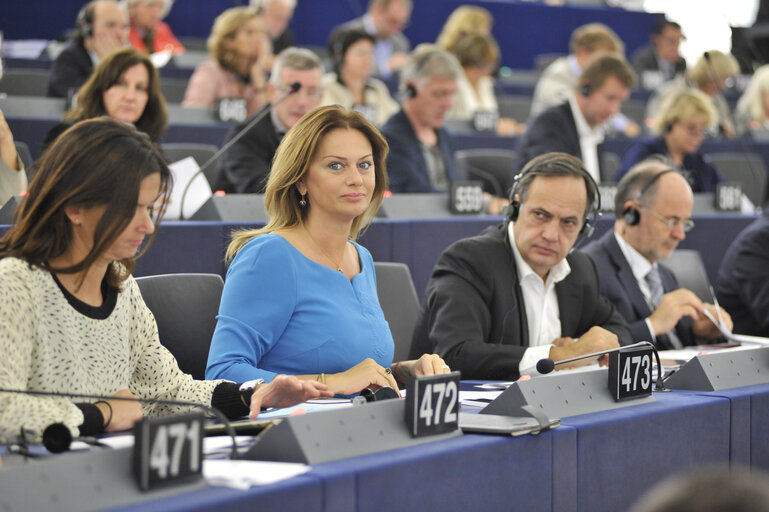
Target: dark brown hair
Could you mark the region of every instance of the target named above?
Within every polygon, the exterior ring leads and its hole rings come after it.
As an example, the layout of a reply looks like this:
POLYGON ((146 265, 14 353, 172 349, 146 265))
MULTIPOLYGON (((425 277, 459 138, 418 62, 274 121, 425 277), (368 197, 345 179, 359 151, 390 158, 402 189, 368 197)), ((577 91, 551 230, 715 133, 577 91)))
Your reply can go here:
MULTIPOLYGON (((26 260, 29 264, 59 273, 77 273, 88 268, 106 251, 132 220, 135 214, 142 180, 153 173, 160 173, 160 195, 165 195, 171 190, 172 178, 163 156, 147 136, 128 124, 117 121, 105 116, 79 122, 64 132, 40 158, 36 172, 30 184, 27 197, 16 212, 13 226, 0 240, 0 258, 11 256, 26 260), (66 268, 52 268, 48 262, 66 252, 72 245, 73 229, 65 210, 71 206, 89 207, 106 206, 105 210, 95 229, 93 247, 81 262, 66 268)), ((110 265, 106 278, 109 285, 119 289, 120 284, 133 270, 136 259, 132 257, 110 265)), ((142 252, 146 251, 154 236, 154 232, 142 252)), ((156 222, 163 216, 162 207, 156 222)))
POLYGON ((107 113, 103 98, 106 91, 120 81, 123 74, 130 68, 138 64, 144 65, 148 73, 148 101, 141 116, 134 125, 141 131, 147 134, 154 141, 158 141, 165 130, 168 118, 166 104, 160 88, 158 74, 156 69, 147 55, 138 51, 131 47, 125 47, 117 50, 108 55, 95 69, 91 76, 80 89, 77 94, 77 105, 64 116, 64 120, 81 120, 106 115, 107 113))

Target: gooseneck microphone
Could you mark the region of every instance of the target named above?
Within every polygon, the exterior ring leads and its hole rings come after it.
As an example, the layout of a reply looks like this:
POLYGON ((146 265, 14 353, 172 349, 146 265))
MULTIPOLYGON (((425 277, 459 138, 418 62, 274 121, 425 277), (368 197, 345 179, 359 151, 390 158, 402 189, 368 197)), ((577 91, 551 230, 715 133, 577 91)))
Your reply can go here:
POLYGON ((222 154, 238 141, 266 116, 273 108, 281 103, 291 95, 297 92, 301 89, 301 82, 292 82, 285 93, 273 103, 268 103, 258 112, 253 116, 250 122, 237 133, 208 160, 200 168, 190 179, 187 183, 182 194, 180 202, 180 220, 185 220, 184 213, 184 203, 190 187, 193 181, 219 159, 222 154))
MULTIPOLYGON (((0 393, 21 394, 25 395, 91 399, 106 401, 110 400, 127 401, 151 404, 192 407, 198 408, 214 416, 224 424, 227 433, 232 441, 230 458, 234 460, 239 458, 234 430, 231 423, 222 412, 214 408, 199 403, 184 401, 111 396, 91 394, 30 390, 10 389, 0 388, 0 393)), ((58 453, 69 450, 72 439, 71 431, 61 423, 48 426, 43 433, 43 445, 52 453, 58 453)))
POLYGON ((562 360, 556 362, 549 358, 544 358, 539 360, 536 365, 537 371, 541 374, 547 374, 553 371, 556 365, 568 363, 595 357, 628 349, 644 347, 648 346, 654 352, 658 368, 658 378, 655 387, 655 391, 670 391, 664 387, 662 366, 660 360, 656 347, 651 343, 647 341, 643 341, 637 343, 597 352, 562 360))

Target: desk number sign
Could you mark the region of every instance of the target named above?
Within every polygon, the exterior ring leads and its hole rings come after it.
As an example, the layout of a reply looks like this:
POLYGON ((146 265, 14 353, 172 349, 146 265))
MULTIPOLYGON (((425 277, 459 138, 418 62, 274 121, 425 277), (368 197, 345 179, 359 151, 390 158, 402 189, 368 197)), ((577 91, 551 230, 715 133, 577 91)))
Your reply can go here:
POLYGON ((202 450, 204 417, 202 413, 191 413, 158 418, 145 418, 134 426, 135 441, 134 452, 134 469, 140 489, 144 491, 158 487, 193 481, 202 478, 202 450))
POLYGON ((652 393, 652 364, 653 350, 648 347, 640 347, 633 349, 623 350, 609 354, 609 388, 615 401, 646 397, 652 393))
POLYGON ((481 182, 477 181, 456 181, 451 184, 450 193, 450 211, 454 214, 477 214, 482 212, 484 207, 483 190, 481 182))
POLYGON ((406 422, 413 437, 418 437, 441 434, 457 430, 458 426, 459 394, 460 371, 446 374, 418 377, 411 382, 407 391, 405 410, 406 422))

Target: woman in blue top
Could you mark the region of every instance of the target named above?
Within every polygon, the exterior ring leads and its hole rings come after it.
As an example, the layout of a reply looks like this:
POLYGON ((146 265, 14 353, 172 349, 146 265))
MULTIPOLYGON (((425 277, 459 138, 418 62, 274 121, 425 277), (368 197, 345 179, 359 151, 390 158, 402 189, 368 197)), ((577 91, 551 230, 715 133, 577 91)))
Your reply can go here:
POLYGON ((289 131, 276 152, 266 189, 265 204, 271 220, 263 229, 237 232, 227 251, 227 260, 231 260, 210 352, 206 378, 228 378, 240 381, 261 378, 269 381, 278 373, 294 374, 300 378, 325 382, 334 393, 353 394, 367 387, 389 386, 397 389, 396 379, 402 382, 412 375, 449 372, 449 368, 438 355, 424 355, 418 360, 395 363, 391 369, 394 347, 389 327, 378 302, 373 262, 370 253, 352 240, 373 219, 387 187, 387 176, 384 164, 388 148, 381 134, 359 114, 333 106, 319 108, 307 114, 289 131))

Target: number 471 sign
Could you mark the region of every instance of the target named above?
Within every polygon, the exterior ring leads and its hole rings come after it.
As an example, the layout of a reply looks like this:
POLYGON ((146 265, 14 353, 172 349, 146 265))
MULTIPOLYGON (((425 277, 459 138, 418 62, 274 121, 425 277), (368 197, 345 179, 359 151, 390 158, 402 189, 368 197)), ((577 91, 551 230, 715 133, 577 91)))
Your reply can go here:
POLYGON ((407 390, 405 413, 407 426, 414 437, 440 434, 457 430, 458 426, 459 388, 460 372, 454 372, 447 374, 418 377, 411 382, 407 390))

